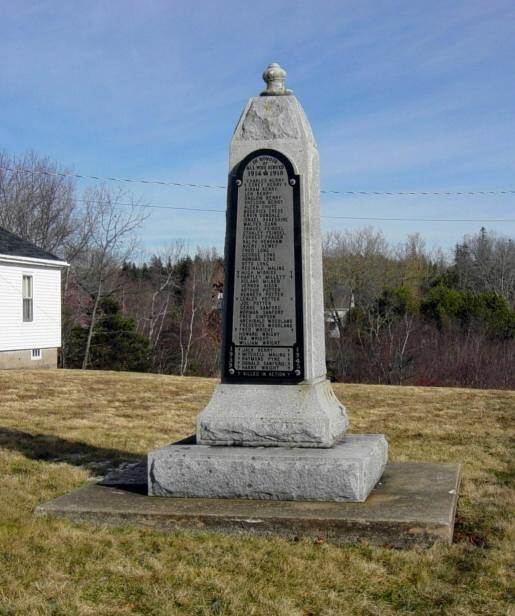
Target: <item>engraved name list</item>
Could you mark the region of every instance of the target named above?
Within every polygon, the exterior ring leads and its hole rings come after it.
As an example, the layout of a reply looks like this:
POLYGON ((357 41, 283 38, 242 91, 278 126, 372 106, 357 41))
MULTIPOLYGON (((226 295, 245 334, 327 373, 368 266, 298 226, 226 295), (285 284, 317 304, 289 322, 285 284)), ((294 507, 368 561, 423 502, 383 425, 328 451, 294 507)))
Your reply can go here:
POLYGON ((256 152, 243 162, 236 185, 237 194, 234 241, 234 279, 232 305, 231 343, 228 348, 227 363, 229 375, 278 379, 291 377, 298 382, 302 374, 301 345, 299 339, 299 327, 302 328, 299 296, 301 289, 300 237, 295 238, 300 229, 298 205, 298 179, 287 168, 283 156, 256 152))

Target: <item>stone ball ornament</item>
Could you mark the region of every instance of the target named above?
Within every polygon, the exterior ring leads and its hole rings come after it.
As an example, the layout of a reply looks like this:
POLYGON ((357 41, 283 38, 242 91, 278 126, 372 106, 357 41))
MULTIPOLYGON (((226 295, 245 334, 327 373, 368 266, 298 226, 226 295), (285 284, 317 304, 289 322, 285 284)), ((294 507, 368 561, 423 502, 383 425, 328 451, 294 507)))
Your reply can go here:
POLYGON ((279 96, 292 94, 292 90, 285 88, 285 82, 287 74, 286 70, 281 67, 278 63, 270 63, 263 73, 263 79, 267 85, 266 89, 260 94, 263 96, 279 96))

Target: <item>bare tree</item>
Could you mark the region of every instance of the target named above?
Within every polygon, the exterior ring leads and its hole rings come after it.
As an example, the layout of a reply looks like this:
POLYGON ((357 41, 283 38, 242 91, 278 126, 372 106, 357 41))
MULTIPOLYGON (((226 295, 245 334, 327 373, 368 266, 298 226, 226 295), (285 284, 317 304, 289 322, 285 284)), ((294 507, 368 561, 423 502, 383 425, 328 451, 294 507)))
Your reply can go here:
POLYGON ((134 204, 128 210, 119 205, 122 200, 128 198, 121 191, 114 193, 103 187, 85 190, 84 201, 91 214, 91 231, 87 248, 78 255, 74 267, 74 273, 81 289, 89 295, 91 303, 88 330, 82 368, 87 368, 94 329, 97 319, 99 306, 102 299, 116 292, 121 263, 129 258, 135 247, 135 232, 147 217, 145 211, 134 204))
POLYGON ((178 299, 180 288, 180 283, 177 265, 184 257, 185 244, 183 240, 178 240, 173 244, 167 247, 151 258, 148 267, 148 278, 140 278, 132 282, 132 288, 123 293, 123 304, 129 308, 136 321, 138 332, 145 336, 149 339, 151 351, 152 368, 160 373, 164 368, 161 347, 163 333, 179 312, 178 299), (128 295, 132 292, 132 296, 128 295))
POLYGON ((180 349, 180 375, 187 374, 193 352, 198 363, 201 359, 203 364, 210 364, 210 372, 218 362, 218 340, 213 340, 212 315, 217 309, 217 303, 218 287, 216 283, 217 268, 220 264, 220 259, 215 249, 203 250, 199 248, 192 262, 191 268, 186 287, 186 294, 179 326, 178 340, 180 349), (214 341, 216 344, 207 344, 214 341))
MULTIPOLYGON (((328 340, 328 348, 335 357, 339 365, 338 372, 345 371, 350 356, 344 333, 347 317, 351 309, 355 307, 364 315, 369 332, 369 340, 376 340, 380 329, 384 324, 384 318, 374 310, 377 299, 381 294, 385 286, 393 281, 396 267, 392 251, 382 233, 369 226, 358 230, 339 232, 330 232, 324 239, 323 251, 324 257, 324 282, 325 306, 330 312, 330 319, 337 327, 337 336, 332 340, 328 340)), ((357 332, 358 337, 363 334, 359 328, 357 332)))
POLYGON ((513 305, 515 301, 515 243, 512 238, 501 236, 482 228, 478 234, 471 236, 465 236, 463 242, 457 245, 455 250, 454 269, 459 287, 477 292, 492 291, 504 297, 513 305))
POLYGON ((394 253, 398 267, 398 272, 394 281, 394 286, 408 286, 412 288, 418 288, 427 286, 436 275, 445 271, 446 262, 441 251, 429 251, 426 247, 425 242, 419 233, 415 233, 408 236, 406 240, 398 245, 394 251, 394 253))
POLYGON ((20 158, 12 157, 5 152, 0 152, 0 226, 34 243, 43 249, 65 257, 66 247, 69 243, 75 242, 82 229, 82 213, 75 196, 75 185, 73 179, 59 174, 67 171, 48 159, 30 151, 20 158))
POLYGON ((150 341, 152 350, 158 347, 164 324, 169 311, 173 292, 177 287, 176 274, 174 266, 181 257, 184 249, 184 242, 180 241, 165 251, 164 255, 166 265, 158 271, 151 296, 148 320, 148 337, 150 341))
POLYGON ((384 286, 392 277, 394 270, 394 264, 392 252, 382 232, 369 227, 352 231, 338 232, 330 232, 324 239, 324 266, 326 305, 332 306, 333 301, 331 294, 337 285, 346 285, 349 302, 352 295, 356 305, 366 311, 380 294, 384 286))

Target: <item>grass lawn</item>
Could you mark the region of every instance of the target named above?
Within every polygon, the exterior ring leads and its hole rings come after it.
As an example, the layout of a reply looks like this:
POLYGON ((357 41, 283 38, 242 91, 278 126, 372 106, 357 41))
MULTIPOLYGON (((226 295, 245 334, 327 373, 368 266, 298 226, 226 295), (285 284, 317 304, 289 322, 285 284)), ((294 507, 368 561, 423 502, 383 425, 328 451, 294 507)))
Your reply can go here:
POLYGON ((510 441, 515 411, 515 392, 435 388, 335 385, 335 391, 348 408, 352 432, 385 432, 390 445, 390 460, 462 462, 463 472, 454 545, 426 549, 394 550, 361 544, 342 548, 327 543, 183 532, 172 534, 131 527, 111 528, 33 517, 33 507, 83 484, 120 462, 136 460, 149 449, 193 433, 195 415, 209 399, 215 380, 123 373, 64 371, 0 371, 0 615, 118 615, 229 614, 233 615, 416 614, 511 614, 510 571, 514 561, 513 504, 510 441))

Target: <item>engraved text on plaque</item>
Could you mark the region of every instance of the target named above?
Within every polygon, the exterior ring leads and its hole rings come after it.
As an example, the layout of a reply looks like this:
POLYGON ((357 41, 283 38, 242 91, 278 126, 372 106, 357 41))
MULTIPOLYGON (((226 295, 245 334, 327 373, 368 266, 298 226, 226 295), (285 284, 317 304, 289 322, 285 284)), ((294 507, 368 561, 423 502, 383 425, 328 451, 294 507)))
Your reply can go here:
POLYGON ((294 173, 291 163, 284 155, 272 150, 257 150, 244 159, 230 179, 228 253, 229 270, 226 274, 224 348, 224 380, 231 382, 243 381, 298 382, 303 379, 302 309, 299 178, 294 173))

